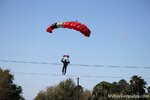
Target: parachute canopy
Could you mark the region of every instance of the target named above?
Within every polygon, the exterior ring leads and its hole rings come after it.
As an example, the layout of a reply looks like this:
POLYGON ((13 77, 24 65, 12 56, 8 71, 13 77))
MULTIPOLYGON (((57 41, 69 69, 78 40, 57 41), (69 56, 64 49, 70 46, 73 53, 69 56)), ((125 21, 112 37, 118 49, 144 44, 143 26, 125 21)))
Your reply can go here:
POLYGON ((65 57, 69 58, 69 55, 63 55, 63 57, 65 57))
POLYGON ((63 55, 63 59, 65 60, 69 60, 69 55, 63 55))
POLYGON ((66 28, 73 29, 82 33, 84 36, 89 37, 91 32, 89 28, 83 24, 76 21, 70 21, 66 22, 58 22, 53 24, 48 27, 46 31, 50 33, 52 33, 53 29, 60 28, 66 28))

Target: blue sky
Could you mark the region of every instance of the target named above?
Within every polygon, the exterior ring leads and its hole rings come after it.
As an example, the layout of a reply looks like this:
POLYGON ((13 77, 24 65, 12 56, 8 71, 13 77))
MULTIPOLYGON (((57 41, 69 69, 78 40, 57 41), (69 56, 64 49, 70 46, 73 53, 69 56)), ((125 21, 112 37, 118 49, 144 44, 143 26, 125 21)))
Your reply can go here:
MULTIPOLYGON (((149 86, 150 84, 149 69, 141 68, 112 68, 107 66, 129 66, 150 67, 150 38, 150 27, 150 1, 148 0, 79 0, 31 0, 12 0, 14 1, 6 0, 0 0, 0 60, 28 61, 44 62, 53 63, 61 63, 60 60, 63 54, 69 54, 70 58, 71 64, 78 64, 101 65, 106 66, 106 67, 99 68, 82 66, 69 66, 67 72, 66 76, 56 76, 52 74, 61 74, 61 69, 62 65, 51 65, 34 64, 28 63, 24 64, 22 63, 0 62, 0 67, 10 69, 14 76, 17 84, 22 86, 23 90, 23 94, 26 99, 29 100, 33 99, 40 90, 44 89, 48 86, 51 86, 57 84, 61 81, 66 79, 70 76, 67 75, 76 75, 72 77, 76 83, 76 78, 82 76, 110 76, 121 77, 127 80, 129 80, 132 75, 138 75, 143 77, 147 82, 149 86), (54 30, 52 34, 48 34, 45 29, 51 24, 55 22, 69 21, 73 21, 77 20, 82 23, 83 23, 89 27, 91 31, 91 35, 89 38, 85 37, 80 33, 76 31, 68 29, 58 29, 54 30), (41 73, 45 73, 47 75, 41 75, 41 73)), ((102 78, 90 77, 80 77, 80 83, 83 87, 87 89, 91 89, 98 83, 102 81, 106 81, 111 82, 120 80, 122 78, 100 77, 102 78)))

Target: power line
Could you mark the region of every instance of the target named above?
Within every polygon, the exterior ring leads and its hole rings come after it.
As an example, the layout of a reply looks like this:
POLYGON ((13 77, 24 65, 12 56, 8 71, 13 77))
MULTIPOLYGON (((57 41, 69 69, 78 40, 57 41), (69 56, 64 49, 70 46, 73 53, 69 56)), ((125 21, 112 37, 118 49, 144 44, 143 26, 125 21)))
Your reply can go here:
MULTIPOLYGON (((69 75, 56 74, 42 73, 26 72, 11 72, 15 74, 29 75, 34 75, 47 76, 57 76, 55 77, 59 76, 62 77, 60 76, 64 77, 62 76, 73 77, 77 77, 90 78, 116 78, 119 79, 117 78, 121 79, 122 77, 122 79, 127 78, 131 78, 129 77, 114 76, 110 76, 96 75, 81 75, 67 74, 69 75)), ((150 77, 147 77, 147 79, 150 79, 150 77)))
MULTIPOLYGON (((129 68, 136 69, 140 68, 145 69, 150 69, 150 67, 146 67, 132 66, 122 66, 110 65, 106 66, 108 65, 97 65, 99 64, 95 65, 83 64, 70 64, 70 66, 76 66, 89 67, 96 67, 101 68, 105 67, 112 68, 129 68)), ((10 60, 0 60, 0 62, 11 63, 17 63, 30 64, 37 64, 50 65, 63 65, 60 63, 53 63, 43 62, 29 61, 24 61, 10 60)))
POLYGON ((74 74, 67 75, 55 74, 41 73, 25 72, 13 72, 11 73, 18 74, 31 75, 35 75, 48 76, 63 76, 74 77, 78 77, 91 78, 124 78, 124 77, 110 76, 100 76, 99 74, 99 76, 85 75, 72 75, 74 74))
MULTIPOLYGON (((72 66, 76 66, 91 67, 103 67, 118 68, 135 68, 133 69, 139 68, 150 69, 150 67, 144 67, 130 66, 116 66, 112 65, 108 66, 102 65, 95 65, 81 64, 69 64, 72 66)), ((63 65, 60 63, 54 63, 42 62, 28 61, 24 61, 10 60, 0 60, 0 62, 11 63, 16 63, 31 64, 36 64, 51 65, 63 65)), ((120 78, 118 79, 122 78, 126 78, 125 77, 115 76, 109 76, 95 75, 96 76, 88 75, 64 75, 66 76, 73 77, 77 77, 92 78, 120 78)), ((55 74, 41 73, 37 73, 29 72, 31 73, 27 72, 29 73, 25 72, 11 72, 17 74, 33 75, 39 75, 43 76, 41 75, 45 76, 43 75, 48 76, 65 76, 60 74, 55 74)), ((146 78, 149 79, 150 79, 150 78, 146 78)))

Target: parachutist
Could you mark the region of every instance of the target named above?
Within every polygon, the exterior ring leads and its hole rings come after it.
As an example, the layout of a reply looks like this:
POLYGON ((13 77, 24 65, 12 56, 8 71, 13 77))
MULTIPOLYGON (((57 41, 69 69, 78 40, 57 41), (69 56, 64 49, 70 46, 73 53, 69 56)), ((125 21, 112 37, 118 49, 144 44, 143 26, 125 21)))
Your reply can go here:
POLYGON ((64 75, 66 74, 67 67, 70 62, 69 59, 69 55, 64 55, 62 59, 61 60, 62 64, 63 62, 62 75, 64 75))

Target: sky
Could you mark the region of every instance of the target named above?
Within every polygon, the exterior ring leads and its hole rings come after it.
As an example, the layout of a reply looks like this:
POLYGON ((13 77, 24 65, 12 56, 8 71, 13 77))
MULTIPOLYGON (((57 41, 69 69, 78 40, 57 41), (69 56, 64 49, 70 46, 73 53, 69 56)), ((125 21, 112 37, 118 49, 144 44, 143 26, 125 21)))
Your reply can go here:
POLYGON ((9 69, 12 74, 13 74, 15 79, 14 82, 19 85, 23 87, 23 95, 26 100, 30 100, 34 99, 37 94, 40 90, 45 90, 46 87, 55 85, 64 80, 68 78, 72 78, 76 82, 77 78, 80 77, 80 85, 87 89, 92 90, 95 85, 102 81, 112 82, 117 81, 121 79, 126 79, 128 82, 133 75, 138 75, 142 77, 150 85, 149 68, 150 66, 150 19, 150 0, 41 0, 0 0, 0 67, 4 69, 9 69), (50 25, 56 22, 75 21, 76 20, 88 26, 91 31, 90 37, 85 37, 79 32, 74 30, 68 29, 58 29, 54 30, 52 34, 46 32, 46 28, 50 25), (64 54, 70 55, 70 61, 71 63, 68 67, 66 75, 61 75, 61 71, 62 65, 60 61, 64 54), (30 62, 45 62, 51 64, 34 64, 30 62), (18 61, 23 61, 29 63, 15 63, 18 61), (104 67, 96 67, 91 65, 99 65, 104 67), (6 61, 17 61, 15 62, 3 62, 6 61), (90 65, 92 66, 83 66, 81 64, 86 65, 90 65), (133 68, 128 68, 127 66, 135 67, 133 68), (74 63, 77 66, 73 66, 74 63), (118 67, 112 67, 114 66, 120 66, 118 67))

